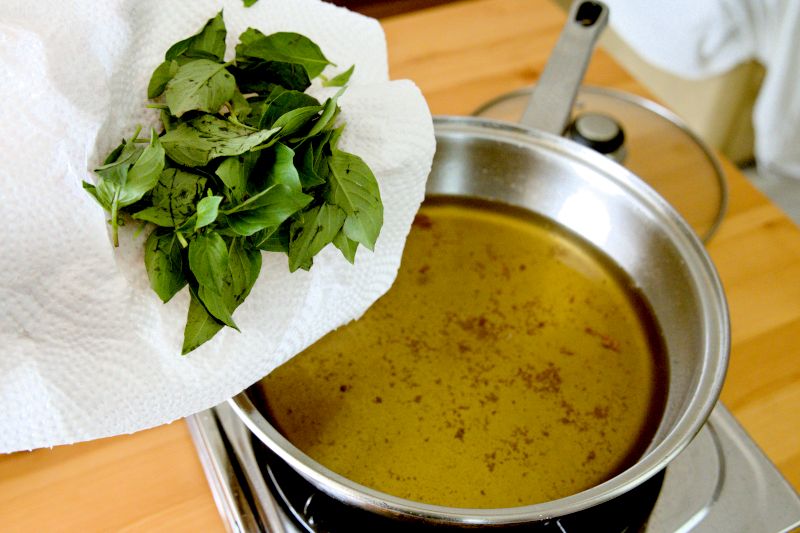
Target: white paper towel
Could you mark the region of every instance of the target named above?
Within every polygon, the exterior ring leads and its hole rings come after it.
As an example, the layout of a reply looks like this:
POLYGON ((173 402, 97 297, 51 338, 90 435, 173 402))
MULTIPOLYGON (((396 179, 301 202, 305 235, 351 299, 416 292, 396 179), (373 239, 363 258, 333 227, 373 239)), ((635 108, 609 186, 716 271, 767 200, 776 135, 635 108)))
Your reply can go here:
POLYGON ((796 0, 673 0, 655 5, 649 2, 634 2, 627 0, 605 0, 611 11, 610 23, 625 41, 651 63, 672 73, 689 78, 701 78, 722 73, 747 60, 756 59, 766 68, 766 75, 761 85, 752 117, 755 131, 755 153, 760 172, 800 179, 800 70, 800 3, 796 0))
POLYGON ((246 9, 240 0, 124 0, 99 2, 6 0, 0 25, 0 96, 4 103, 0 116, 0 188, 2 241, 0 275, 0 452, 56 445, 130 432, 165 423, 217 404, 239 392, 331 330, 361 315, 393 283, 410 223, 422 199, 434 149, 432 118, 418 89, 410 81, 388 81, 385 37, 376 21, 315 0, 261 1, 246 9), (332 76, 355 64, 355 71, 340 103, 347 126, 340 146, 363 157, 379 179, 386 219, 374 253, 362 248, 353 267, 331 246, 316 257, 312 271, 289 274, 285 255, 265 253, 261 274, 249 297, 234 314, 242 333, 227 328, 187 357, 179 355, 188 304, 187 289, 163 305, 149 286, 142 259, 145 233, 135 236, 129 227, 120 235, 121 247, 115 250, 109 241, 107 215, 81 187, 81 180, 93 181, 92 169, 138 124, 155 124, 155 113, 145 110, 148 78, 171 44, 192 34, 224 7, 230 57, 239 34, 251 25, 266 33, 292 30, 313 39, 334 64, 325 73, 332 76))

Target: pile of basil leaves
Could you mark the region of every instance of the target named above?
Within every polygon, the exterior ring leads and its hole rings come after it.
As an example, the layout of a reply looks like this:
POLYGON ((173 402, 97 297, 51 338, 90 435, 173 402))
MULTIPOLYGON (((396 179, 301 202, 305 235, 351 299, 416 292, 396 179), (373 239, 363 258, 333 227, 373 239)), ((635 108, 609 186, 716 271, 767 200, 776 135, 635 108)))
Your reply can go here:
POLYGON ((329 63, 317 45, 303 35, 285 32, 266 35, 252 28, 241 34, 234 61, 224 61, 226 32, 222 12, 207 22, 200 32, 171 46, 149 82, 148 97, 157 101, 148 107, 160 108, 163 133, 152 130, 147 138, 140 138, 140 131, 121 143, 96 171, 99 177, 95 186, 84 181, 84 187, 110 215, 114 245, 118 246, 118 226, 131 219, 156 225, 145 244, 145 265, 153 291, 166 303, 187 284, 191 295, 182 351, 185 355, 210 339, 225 325, 237 329, 232 314, 248 295, 262 268, 261 250, 287 253, 290 271, 311 268, 313 257, 331 242, 352 264, 359 244, 373 249, 384 219, 378 183, 363 159, 336 148, 344 125, 337 125, 339 92, 322 103, 304 92, 318 76, 324 85, 344 87, 354 67, 328 80, 320 75, 329 63))

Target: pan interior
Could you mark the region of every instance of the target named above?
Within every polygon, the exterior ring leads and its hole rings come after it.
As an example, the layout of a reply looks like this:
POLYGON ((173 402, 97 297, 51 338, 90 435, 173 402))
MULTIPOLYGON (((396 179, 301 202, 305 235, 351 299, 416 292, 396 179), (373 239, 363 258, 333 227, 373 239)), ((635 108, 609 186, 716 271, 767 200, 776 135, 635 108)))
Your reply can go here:
POLYGON ((503 204, 452 197, 432 197, 416 216, 396 284, 361 319, 333 332, 262 380, 258 402, 279 430, 300 449, 326 467, 358 483, 406 499, 443 506, 467 508, 505 508, 556 500, 602 483, 636 462, 651 441, 664 408, 666 367, 660 334, 646 302, 611 260, 571 232, 528 211, 503 204))

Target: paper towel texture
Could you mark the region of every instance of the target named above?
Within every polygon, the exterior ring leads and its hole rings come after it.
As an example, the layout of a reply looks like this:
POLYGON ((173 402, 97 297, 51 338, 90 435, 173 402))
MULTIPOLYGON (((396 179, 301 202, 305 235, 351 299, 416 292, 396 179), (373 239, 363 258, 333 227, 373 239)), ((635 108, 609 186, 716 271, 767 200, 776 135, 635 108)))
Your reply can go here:
MULTIPOLYGON (((411 81, 388 81, 385 39, 378 22, 316 0, 260 1, 246 9, 240 0, 129 1, 79 2, 6 0, 0 25, 0 94, 5 105, 0 113, 0 144, 4 152, 0 168, 0 226, 3 232, 0 276, 0 452, 56 445, 135 431, 175 420, 216 404, 236 394, 328 332, 361 315, 393 283, 411 221, 421 201, 434 150, 433 126, 426 103, 411 81), (311 271, 289 274, 286 255, 265 253, 261 274, 249 297, 234 314, 242 333, 227 328, 186 357, 179 356, 189 299, 186 288, 164 305, 150 288, 143 263, 143 244, 148 231, 136 235, 129 226, 120 235, 120 249, 111 247, 106 214, 81 187, 81 180, 95 181, 91 170, 138 124, 156 124, 156 113, 145 109, 148 78, 171 44, 194 33, 223 8, 231 57, 240 33, 251 25, 267 34, 277 31, 297 31, 316 41, 335 66, 324 71, 330 76, 356 65, 349 87, 339 101, 347 125, 339 146, 360 156, 371 166, 379 182, 385 210, 384 226, 373 254, 362 247, 352 267, 332 245, 317 256, 311 271)), ((310 91, 325 94, 317 84, 310 91)))

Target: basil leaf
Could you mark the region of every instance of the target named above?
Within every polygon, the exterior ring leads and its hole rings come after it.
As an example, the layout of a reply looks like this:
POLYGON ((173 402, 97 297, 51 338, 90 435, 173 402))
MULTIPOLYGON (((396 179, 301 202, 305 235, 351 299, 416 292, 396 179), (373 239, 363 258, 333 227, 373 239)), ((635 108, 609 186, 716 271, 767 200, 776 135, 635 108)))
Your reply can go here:
POLYGON ((132 215, 134 219, 144 220, 165 227, 179 227, 194 213, 196 201, 202 194, 205 187, 206 179, 195 174, 173 168, 163 170, 156 186, 152 190, 151 197, 152 205, 132 215))
POLYGON ((118 159, 122 152, 126 148, 127 142, 124 138, 121 143, 113 150, 108 155, 104 160, 103 165, 108 165, 114 162, 118 159))
POLYGON ((181 246, 174 232, 166 232, 157 228, 149 236, 145 244, 145 254, 144 261, 151 287, 165 304, 168 301, 187 284, 183 272, 183 259, 181 246))
POLYGON ((333 240, 345 222, 346 214, 342 209, 334 205, 324 204, 302 213, 292 225, 290 231, 289 256, 289 268, 292 273, 299 268, 307 270, 312 266, 314 256, 333 240))
POLYGON ((169 157, 180 164, 191 167, 205 166, 211 159, 222 156, 231 156, 243 154, 274 136, 278 129, 253 131, 233 124, 228 121, 209 115, 203 115, 178 126, 161 137, 161 143, 169 157))
POLYGON ((225 42, 227 33, 221 11, 216 16, 208 21, 201 30, 200 32, 186 39, 177 42, 168 49, 165 55, 166 60, 174 60, 181 56, 212 59, 218 61, 222 61, 225 53, 225 42))
POLYGON ((278 184, 284 184, 295 192, 301 192, 302 186, 298 172, 294 165, 294 160, 295 152, 287 146, 279 142, 275 144, 274 152, 275 154, 275 159, 268 175, 267 182, 269 185, 278 184))
POLYGON ((321 105, 316 99, 302 92, 291 90, 280 92, 274 99, 270 101, 263 114, 260 121, 260 127, 263 129, 271 126, 283 115, 297 108, 319 106, 321 105))
POLYGON ((202 291, 204 296, 215 306, 222 306, 232 321, 230 314, 235 309, 245 300, 256 281, 262 265, 262 258, 260 253, 251 246, 243 239, 233 239, 229 250, 230 270, 225 282, 224 294, 221 298, 211 294, 201 286, 196 290, 191 288, 191 299, 186 327, 184 331, 184 341, 182 351, 184 355, 209 340, 223 327, 223 323, 212 315, 201 300, 198 293, 202 291))
POLYGON ((147 90, 147 97, 151 99, 157 98, 159 96, 163 93, 168 83, 174 76, 178 69, 178 62, 174 60, 166 60, 159 65, 154 71, 149 82, 147 90))
POLYGON ((299 177, 303 188, 306 189, 314 187, 325 183, 326 181, 315 171, 314 156, 314 147, 313 142, 309 142, 306 146, 304 152, 300 158, 301 162, 300 166, 297 168, 299 177))
POLYGON ((344 234, 349 238, 362 244, 372 251, 383 223, 383 208, 377 181, 369 168, 363 160, 356 155, 336 150, 328 161, 331 172, 329 179, 330 189, 328 198, 329 202, 342 208, 347 215, 343 228, 344 234))
POLYGON ((292 90, 303 91, 309 87, 311 83, 308 73, 302 65, 277 61, 263 61, 244 58, 237 55, 236 66, 231 68, 240 90, 246 93, 251 92, 262 93, 267 92, 278 86, 292 90))
POLYGON ((343 72, 328 80, 324 80, 321 84, 325 87, 341 87, 346 85, 354 71, 355 64, 350 67, 350 68, 343 72))
POLYGON ((212 223, 217 219, 219 205, 223 198, 220 196, 207 196, 200 200, 200 201, 197 205, 197 216, 194 228, 196 231, 203 227, 207 226, 212 223))
POLYGON ((344 124, 336 128, 333 128, 327 142, 327 149, 331 155, 337 148, 338 142, 342 134, 344 129, 344 124))
POLYGON ((182 348, 182 356, 187 354, 212 338, 224 325, 213 317, 206 309, 195 292, 190 285, 191 300, 190 301, 186 325, 184 329, 184 338, 182 348))
MULTIPOLYGON (((118 190, 118 184, 109 179, 101 179, 96 188, 96 195, 100 198, 109 206, 109 212, 114 209, 115 198, 118 190)), ((128 170, 124 170, 125 176, 128 170)))
POLYGON ((188 257, 190 270, 197 280, 200 286, 208 286, 218 293, 222 292, 224 278, 228 272, 228 250, 224 240, 218 233, 212 231, 208 233, 198 235, 189 243, 188 252, 188 257))
POLYGON ((341 229, 334 238, 332 242, 336 248, 340 250, 345 258, 353 265, 358 245, 358 242, 348 238, 341 229))
POLYGON ((276 139, 290 136, 297 132, 317 116, 322 108, 322 106, 309 106, 295 109, 286 113, 281 116, 273 123, 272 128, 280 130, 276 135, 276 139))
MULTIPOLYGON (((197 295, 209 313, 215 318, 224 324, 238 331, 238 327, 233 319, 231 308, 226 300, 225 295, 217 291, 212 287, 206 285, 200 284, 197 290, 197 295)), ((230 271, 228 271, 225 278, 221 281, 226 290, 230 290, 230 271)))
POLYGON ((317 77, 327 65, 331 64, 325 57, 318 46, 314 42, 302 35, 290 32, 280 32, 269 35, 265 35, 257 30, 250 28, 240 36, 240 43, 236 48, 237 56, 260 59, 266 61, 275 61, 298 64, 303 66, 307 72, 310 79, 317 77))
POLYGON ((243 302, 250 292, 260 272, 262 264, 262 258, 261 253, 257 250, 244 238, 234 238, 231 243, 229 250, 229 263, 232 280, 230 293, 233 297, 236 306, 243 302))
POLYGON ((136 145, 136 143, 128 141, 123 141, 123 144, 112 152, 117 154, 115 158, 111 161, 106 160, 105 164, 95 169, 95 172, 104 178, 114 182, 119 183, 122 175, 127 176, 127 171, 137 160, 144 149, 136 145))
POLYGON ((146 221, 162 227, 174 227, 175 225, 171 217, 169 210, 161 207, 151 206, 137 212, 132 215, 134 219, 146 221))
POLYGON ((164 128, 164 132, 167 132, 174 128, 178 124, 178 120, 169 113, 168 109, 160 109, 160 118, 164 128))
POLYGON ((126 178, 121 185, 118 200, 120 207, 128 206, 138 201, 157 184, 165 164, 165 152, 155 131, 151 128, 151 136, 150 143, 142 152, 127 172, 126 178))
POLYGON ((179 67, 173 78, 167 83, 165 94, 165 101, 172 115, 179 117, 188 111, 198 110, 210 113, 216 113, 224 103, 232 98, 236 87, 234 77, 226 70, 225 65, 206 59, 197 59, 179 67))
POLYGON ((241 120, 248 116, 252 110, 250 105, 248 101, 241 92, 238 88, 236 88, 232 97, 231 102, 233 106, 232 112, 241 120))
POLYGON ((338 98, 342 91, 339 91, 334 97, 327 99, 323 107, 321 115, 307 135, 309 137, 315 136, 332 123, 338 113, 338 98))
POLYGON ((275 184, 244 202, 228 210, 224 211, 228 225, 238 234, 244 236, 249 236, 260 230, 279 225, 291 216, 305 207, 312 201, 313 197, 291 188, 283 184, 275 184))
POLYGON ((246 7, 250 7, 255 4, 258 0, 243 0, 244 6, 246 7))
POLYGON ((226 188, 226 194, 231 202, 241 202, 246 192, 248 177, 254 165, 257 158, 258 154, 247 153, 243 156, 226 157, 218 167, 215 173, 221 180, 226 188))
POLYGON ((250 239, 254 247, 260 250, 276 252, 281 252, 288 253, 289 247, 289 236, 290 224, 286 222, 278 226, 274 226, 263 229, 253 234, 250 239))
POLYGON ((101 195, 96 186, 85 181, 82 181, 82 185, 83 189, 87 191, 98 203, 105 211, 110 211, 111 207, 111 200, 104 195, 101 195))
POLYGON ((84 189, 95 198, 98 202, 109 210, 112 229, 112 236, 114 247, 118 246, 119 209, 138 201, 157 183, 159 174, 164 165, 164 152, 154 132, 148 147, 143 149, 135 145, 135 138, 141 130, 137 129, 132 141, 123 141, 122 145, 113 151, 114 160, 110 162, 111 156, 106 158, 106 163, 95 170, 100 176, 100 180, 94 188, 84 185, 84 189))

